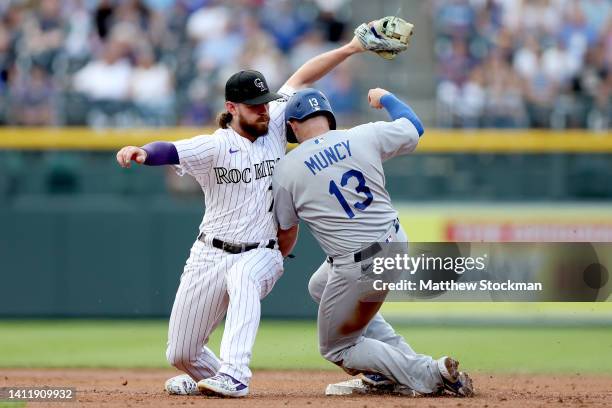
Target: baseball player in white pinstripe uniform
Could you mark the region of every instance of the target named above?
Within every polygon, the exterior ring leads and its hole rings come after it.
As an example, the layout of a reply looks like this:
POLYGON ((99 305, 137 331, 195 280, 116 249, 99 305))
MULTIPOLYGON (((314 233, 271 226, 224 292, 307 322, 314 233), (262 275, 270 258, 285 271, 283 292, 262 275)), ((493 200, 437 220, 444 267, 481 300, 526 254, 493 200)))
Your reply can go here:
POLYGON ((260 300, 268 294, 283 272, 283 258, 290 250, 287 246, 297 232, 297 227, 277 236, 277 227, 272 210, 271 178, 276 162, 284 156, 287 142, 284 115, 286 100, 297 90, 319 79, 349 56, 365 50, 354 37, 350 43, 310 59, 288 80, 278 93, 271 93, 262 74, 256 71, 239 71, 226 82, 226 111, 219 116, 220 128, 211 135, 173 142, 154 142, 142 147, 126 146, 117 153, 117 161, 123 167, 130 167, 131 161, 147 165, 175 165, 179 174, 191 174, 201 186, 206 200, 206 211, 184 269, 171 313, 168 336, 167 359, 174 366, 185 373, 166 381, 166 390, 171 394, 203 394, 239 397, 247 395, 251 374, 249 367, 251 353, 260 319, 260 300), (219 358, 206 346, 209 336, 225 315, 226 320, 219 358))

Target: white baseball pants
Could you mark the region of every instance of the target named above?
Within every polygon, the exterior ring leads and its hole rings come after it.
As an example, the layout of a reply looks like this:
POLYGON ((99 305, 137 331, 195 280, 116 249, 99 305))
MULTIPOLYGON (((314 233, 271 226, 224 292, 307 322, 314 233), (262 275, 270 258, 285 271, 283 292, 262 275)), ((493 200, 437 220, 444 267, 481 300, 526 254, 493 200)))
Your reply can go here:
POLYGON ((252 375, 249 366, 261 312, 260 302, 271 290, 283 272, 283 261, 281 253, 277 249, 259 248, 239 254, 231 254, 196 240, 191 249, 190 255, 186 263, 172 309, 169 326, 166 356, 170 364, 188 374, 196 381, 213 376, 219 372, 227 374, 248 385, 252 375), (220 360, 206 345, 211 333, 224 317, 227 313, 220 351, 220 360))

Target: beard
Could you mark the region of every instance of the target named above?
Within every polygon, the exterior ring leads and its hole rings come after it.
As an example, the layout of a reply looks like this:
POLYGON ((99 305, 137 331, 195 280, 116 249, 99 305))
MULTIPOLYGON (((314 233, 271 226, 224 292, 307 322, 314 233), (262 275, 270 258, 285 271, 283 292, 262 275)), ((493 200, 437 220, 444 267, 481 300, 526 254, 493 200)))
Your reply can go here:
POLYGON ((239 120, 239 126, 249 135, 256 138, 266 135, 268 133, 269 121, 269 116, 268 115, 259 118, 256 122, 248 122, 241 118, 239 120))

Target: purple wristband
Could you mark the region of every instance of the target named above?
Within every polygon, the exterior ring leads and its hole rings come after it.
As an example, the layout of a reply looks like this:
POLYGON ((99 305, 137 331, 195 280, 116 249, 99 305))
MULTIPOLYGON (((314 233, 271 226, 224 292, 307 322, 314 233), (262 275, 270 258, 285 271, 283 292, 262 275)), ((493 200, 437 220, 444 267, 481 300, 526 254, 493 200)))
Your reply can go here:
POLYGON ((176 165, 180 164, 177 149, 173 143, 165 142, 152 142, 142 147, 147 153, 147 157, 144 163, 146 165, 154 166, 165 165, 176 165))

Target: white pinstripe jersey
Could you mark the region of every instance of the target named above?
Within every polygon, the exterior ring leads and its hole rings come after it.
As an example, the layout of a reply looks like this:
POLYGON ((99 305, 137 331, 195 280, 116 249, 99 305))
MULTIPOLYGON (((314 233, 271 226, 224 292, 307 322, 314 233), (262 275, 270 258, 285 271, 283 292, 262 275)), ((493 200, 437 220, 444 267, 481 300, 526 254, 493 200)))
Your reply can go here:
POLYGON ((181 164, 176 167, 179 175, 187 173, 193 176, 201 186, 204 193, 206 210, 199 228, 204 234, 231 242, 242 243, 257 242, 274 238, 277 234, 277 226, 271 209, 273 197, 271 189, 271 176, 277 161, 285 155, 287 141, 284 117, 286 101, 296 91, 285 85, 278 92, 285 97, 269 104, 270 121, 268 134, 262 136, 251 142, 230 128, 217 130, 211 135, 203 135, 175 142, 181 164))

